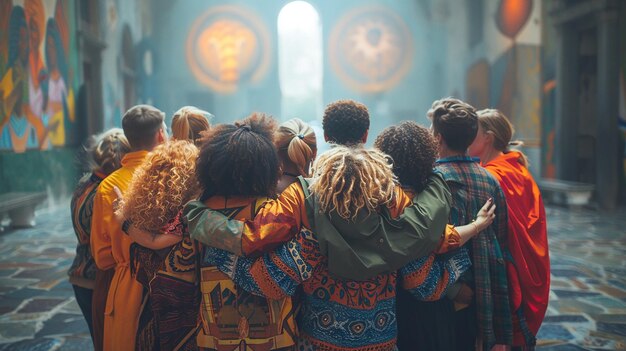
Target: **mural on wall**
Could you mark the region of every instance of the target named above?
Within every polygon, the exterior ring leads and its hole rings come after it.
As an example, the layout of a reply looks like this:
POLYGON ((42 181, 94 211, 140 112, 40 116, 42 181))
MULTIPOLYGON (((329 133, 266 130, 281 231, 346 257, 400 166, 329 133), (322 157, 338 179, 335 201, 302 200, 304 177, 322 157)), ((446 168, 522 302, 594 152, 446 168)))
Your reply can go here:
POLYGON ((492 106, 504 112, 512 121, 516 129, 516 137, 525 141, 525 145, 529 147, 538 147, 541 139, 541 67, 540 46, 532 44, 519 44, 514 41, 529 22, 533 7, 533 0, 500 0, 494 19, 495 25, 501 35, 511 40, 510 46, 490 64, 485 58, 481 58, 468 68, 466 72, 466 98, 480 108, 492 106))
POLYGON ((232 93, 242 84, 259 82, 266 75, 270 62, 270 56, 271 48, 269 32, 266 25, 256 14, 242 6, 227 5, 214 7, 202 14, 194 21, 187 37, 186 48, 186 56, 188 65, 194 77, 203 84, 220 93, 232 93))
POLYGON ((0 149, 19 153, 29 149, 38 149, 42 150, 66 145, 71 134, 75 120, 74 111, 74 93, 77 82, 75 71, 77 59, 74 53, 75 40, 72 36, 74 24, 67 19, 73 18, 73 7, 68 0, 25 0, 22 6, 13 4, 12 0, 0 0, 1 25, 0 34, 0 96, 0 149))
POLYGON ((410 31, 401 17, 390 9, 382 6, 368 6, 353 9, 341 17, 330 33, 328 48, 329 59, 333 72, 350 88, 360 92, 374 93, 388 90, 401 81, 408 73, 412 63, 413 55, 413 39, 410 31))

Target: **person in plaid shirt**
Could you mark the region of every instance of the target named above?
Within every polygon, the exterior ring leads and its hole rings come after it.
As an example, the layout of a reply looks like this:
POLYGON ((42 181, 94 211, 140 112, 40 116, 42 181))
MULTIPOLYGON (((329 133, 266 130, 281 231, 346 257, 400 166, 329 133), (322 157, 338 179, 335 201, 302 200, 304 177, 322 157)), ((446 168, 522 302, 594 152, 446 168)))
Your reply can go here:
MULTIPOLYGON (((507 253, 507 215, 505 198, 497 180, 479 164, 478 160, 468 156, 466 152, 477 134, 478 122, 476 111, 471 105, 453 98, 447 98, 434 102, 428 113, 440 157, 436 162, 435 170, 443 176, 452 193, 452 203, 449 223, 459 226, 471 223, 474 215, 488 198, 493 198, 496 209, 496 217, 493 224, 471 240, 468 245, 472 266, 447 293, 447 298, 433 302, 418 301, 407 294, 400 293, 398 298, 399 350, 490 350, 496 344, 510 345, 512 341, 512 320, 509 302, 505 258, 510 257, 507 253)), ((406 146, 403 151, 410 154, 412 149, 406 146)), ((404 159, 410 160, 414 157, 404 155, 404 159)), ((398 174, 401 184, 403 176, 398 174)), ((399 169, 404 167, 396 164, 399 169)))

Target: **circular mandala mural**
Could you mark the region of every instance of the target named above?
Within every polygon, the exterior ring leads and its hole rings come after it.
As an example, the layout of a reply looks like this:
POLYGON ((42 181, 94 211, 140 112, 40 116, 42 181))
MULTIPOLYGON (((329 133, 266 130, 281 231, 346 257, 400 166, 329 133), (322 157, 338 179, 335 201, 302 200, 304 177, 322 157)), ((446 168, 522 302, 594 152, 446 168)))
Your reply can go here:
POLYGON ((269 33, 264 23, 252 12, 240 6, 227 5, 212 8, 197 18, 194 22, 187 38, 186 48, 187 62, 195 78, 215 91, 226 93, 233 92, 237 89, 238 84, 259 81, 266 74, 270 59, 270 50, 269 33))
POLYGON ((401 17, 386 7, 378 6, 369 6, 355 9, 343 16, 332 30, 330 35, 329 46, 330 63, 333 70, 341 80, 353 89, 363 92, 378 92, 388 90, 399 82, 407 73, 411 65, 413 54, 413 46, 411 34, 401 17))

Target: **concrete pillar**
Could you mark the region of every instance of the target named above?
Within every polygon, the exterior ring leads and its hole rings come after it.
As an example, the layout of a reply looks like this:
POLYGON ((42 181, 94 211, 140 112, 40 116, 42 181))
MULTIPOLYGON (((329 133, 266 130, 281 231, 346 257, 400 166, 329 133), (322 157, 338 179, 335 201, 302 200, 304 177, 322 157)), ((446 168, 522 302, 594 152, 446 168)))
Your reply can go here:
POLYGON ((621 153, 619 149, 618 108, 619 88, 618 84, 619 70, 619 48, 618 15, 616 9, 607 9, 597 13, 598 35, 598 51, 597 70, 598 74, 597 121, 598 140, 596 146, 596 191, 598 203, 602 209, 611 210, 615 209, 617 205, 619 185, 619 162, 621 158, 621 153))
POLYGON ((558 179, 569 180, 576 180, 577 172, 577 139, 578 117, 577 106, 578 68, 578 49, 577 32, 571 23, 563 23, 558 26, 557 31, 559 39, 557 53, 556 91, 555 146, 556 173, 558 179))

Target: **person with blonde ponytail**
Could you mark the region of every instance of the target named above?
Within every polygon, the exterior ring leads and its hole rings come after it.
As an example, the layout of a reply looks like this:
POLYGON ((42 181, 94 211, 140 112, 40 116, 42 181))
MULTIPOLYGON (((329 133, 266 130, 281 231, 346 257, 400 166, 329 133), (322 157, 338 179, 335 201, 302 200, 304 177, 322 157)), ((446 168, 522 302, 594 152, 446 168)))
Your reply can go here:
POLYGON ((279 194, 291 184, 296 181, 298 176, 309 177, 310 167, 317 154, 316 136, 313 128, 298 118, 293 118, 281 124, 275 134, 275 138, 274 143, 277 149, 281 164, 282 175, 278 182, 277 191, 279 194))
POLYGON ((213 117, 213 115, 207 112, 192 106, 184 106, 174 113, 171 124, 172 139, 177 140, 187 140, 198 146, 202 134, 210 129, 210 121, 213 117))
POLYGON ((97 268, 91 253, 90 244, 91 225, 94 199, 98 186, 105 177, 121 167, 121 161, 126 153, 130 152, 130 146, 122 130, 115 128, 91 138, 90 145, 85 149, 88 164, 91 172, 85 175, 80 181, 74 192, 70 203, 72 224, 78 241, 75 258, 68 272, 70 282, 74 289, 76 300, 85 318, 91 334, 95 350, 101 350, 104 325, 104 312, 109 284, 113 274, 113 269, 102 271, 97 268))
POLYGON ((511 309, 513 313, 513 347, 531 349, 535 344, 536 336, 544 317, 549 300, 550 270, 546 217, 542 198, 538 187, 528 169, 528 162, 525 154, 510 149, 511 146, 520 146, 521 142, 511 140, 515 129, 503 113, 494 109, 478 110, 479 126, 477 136, 469 148, 469 154, 480 158, 481 163, 499 182, 504 192, 508 209, 508 243, 513 262, 507 261, 507 271, 511 309))

